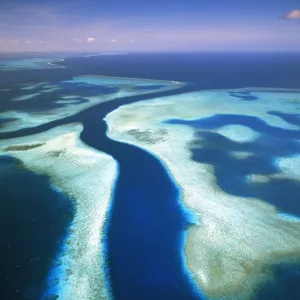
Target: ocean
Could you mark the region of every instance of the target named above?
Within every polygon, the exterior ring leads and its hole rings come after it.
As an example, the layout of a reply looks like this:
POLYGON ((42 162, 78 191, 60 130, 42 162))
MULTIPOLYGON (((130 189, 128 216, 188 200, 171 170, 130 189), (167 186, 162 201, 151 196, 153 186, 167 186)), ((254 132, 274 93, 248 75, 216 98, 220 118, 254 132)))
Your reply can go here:
MULTIPOLYGON (((35 127, 0 134, 1 139, 37 133, 56 126, 73 122, 83 122, 84 128, 80 138, 89 146, 112 155, 119 163, 119 175, 117 180, 106 226, 107 235, 106 241, 109 277, 114 298, 118 300, 153 299, 201 299, 183 263, 182 252, 185 231, 190 224, 190 220, 179 200, 180 192, 167 171, 157 158, 136 147, 110 140, 106 135, 106 123, 102 120, 107 114, 121 105, 152 98, 191 91, 213 89, 226 89, 250 87, 300 89, 300 54, 292 53, 139 53, 123 55, 109 55, 85 57, 67 57, 57 64, 66 67, 57 69, 22 69, 11 71, 0 71, 0 86, 12 90, 0 93, 0 112, 15 109, 29 112, 49 109, 56 104, 53 100, 60 95, 55 91, 43 101, 36 101, 29 104, 25 101, 15 102, 6 100, 21 95, 16 85, 31 83, 49 82, 54 85, 78 75, 101 75, 117 77, 127 77, 188 82, 187 85, 177 90, 123 98, 95 106, 72 116, 35 127)), ((23 168, 16 160, 9 157, 0 157, 0 233, 1 267, 0 271, 1 299, 6 300, 28 299, 32 300, 41 298, 47 285, 47 276, 61 246, 74 212, 71 200, 50 188, 49 177, 39 176, 23 168)), ((250 174, 264 165, 264 173, 272 172, 268 157, 261 155, 244 165, 237 165, 233 177, 229 180, 227 175, 233 162, 224 154, 227 150, 247 151, 247 145, 242 149, 233 149, 234 145, 219 141, 211 134, 207 134, 207 143, 220 143, 224 149, 214 149, 213 153, 196 150, 193 154, 194 160, 209 163, 215 166, 219 186, 228 193, 245 197, 258 197, 277 206, 285 213, 300 214, 300 206, 297 202, 300 189, 298 182, 285 181, 271 182, 268 187, 247 186, 238 180, 252 167, 250 174), (286 189, 292 190, 286 202, 280 201, 286 189)), ((258 299, 285 299, 288 292, 288 299, 298 299, 300 278, 299 270, 288 266, 274 266, 276 280, 264 287, 258 294, 258 299)), ((260 127, 261 131, 265 130, 287 141, 285 152, 291 154, 299 153, 299 146, 289 141, 289 135, 298 133, 279 131, 273 128, 260 127)), ((233 116, 223 116, 210 120, 195 122, 189 125, 203 128, 226 123, 233 116)), ((259 154, 275 146, 272 139, 251 149, 259 154)), ((254 127, 263 126, 254 118, 240 116, 233 123, 247 122, 254 127)), ((69 92, 83 96, 92 91, 76 89, 69 91, 69 86, 63 86, 69 92)), ((255 101, 245 93, 243 101, 255 101)), ((295 115, 290 122, 299 123, 295 115)), ((8 120, 0 119, 3 124, 8 120)))

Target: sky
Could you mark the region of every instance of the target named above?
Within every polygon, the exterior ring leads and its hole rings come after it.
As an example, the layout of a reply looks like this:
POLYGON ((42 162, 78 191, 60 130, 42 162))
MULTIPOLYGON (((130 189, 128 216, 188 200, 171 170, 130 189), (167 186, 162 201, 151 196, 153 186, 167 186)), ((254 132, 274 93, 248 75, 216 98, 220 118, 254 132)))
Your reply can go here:
POLYGON ((0 52, 45 51, 77 51, 92 52, 110 51, 124 52, 199 51, 300 51, 300 0, 77 0, 0 0, 0 52))

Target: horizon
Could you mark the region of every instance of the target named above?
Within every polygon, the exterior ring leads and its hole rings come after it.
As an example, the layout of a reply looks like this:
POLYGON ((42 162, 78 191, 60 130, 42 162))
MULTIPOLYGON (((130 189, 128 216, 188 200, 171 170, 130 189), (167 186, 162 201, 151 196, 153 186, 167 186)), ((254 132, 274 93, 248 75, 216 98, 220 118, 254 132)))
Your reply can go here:
POLYGON ((69 54, 78 54, 95 56, 116 55, 121 55, 144 54, 274 54, 300 54, 300 49, 293 49, 289 50, 277 49, 263 50, 259 49, 257 50, 197 50, 184 51, 176 50, 168 50, 146 51, 148 50, 142 51, 98 51, 72 50, 55 50, 51 51, 47 50, 42 50, 38 51, 34 50, 14 51, 0 51, 0 55, 4 55, 9 54, 7 55, 18 54, 39 54, 44 55, 49 54, 58 54, 62 55, 69 54))

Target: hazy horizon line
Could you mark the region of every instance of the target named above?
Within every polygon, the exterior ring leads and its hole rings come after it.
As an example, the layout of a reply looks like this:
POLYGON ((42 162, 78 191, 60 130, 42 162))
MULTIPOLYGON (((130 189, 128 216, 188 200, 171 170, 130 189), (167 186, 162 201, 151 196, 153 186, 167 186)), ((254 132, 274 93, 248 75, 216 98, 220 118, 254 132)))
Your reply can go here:
POLYGON ((221 50, 168 50, 146 51, 142 50, 132 51, 104 51, 106 50, 101 51, 67 50, 39 51, 30 50, 22 51, 0 51, 0 55, 5 54, 63 54, 72 53, 81 54, 106 55, 104 54, 111 55, 115 54, 119 55, 140 54, 157 54, 162 53, 160 54, 167 53, 187 53, 185 54, 192 53, 299 53, 300 55, 300 50, 288 49, 268 49, 246 50, 226 50, 221 50))

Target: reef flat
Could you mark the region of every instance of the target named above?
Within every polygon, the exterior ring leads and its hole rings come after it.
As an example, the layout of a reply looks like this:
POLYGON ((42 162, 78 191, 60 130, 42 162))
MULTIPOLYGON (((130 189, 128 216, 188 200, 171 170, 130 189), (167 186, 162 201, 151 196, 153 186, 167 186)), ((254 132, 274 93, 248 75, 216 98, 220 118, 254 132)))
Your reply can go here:
POLYGON ((167 168, 180 188, 185 206, 193 211, 199 220, 188 229, 185 247, 186 264, 202 293, 209 299, 236 300, 252 299, 262 285, 273 278, 272 266, 279 263, 300 264, 300 222, 295 218, 283 217, 277 205, 266 201, 257 193, 255 198, 250 192, 244 197, 239 195, 239 187, 246 187, 249 191, 271 187, 266 182, 275 182, 281 177, 293 179, 292 183, 299 188, 299 179, 298 173, 300 146, 300 125, 298 112, 300 111, 300 91, 277 91, 256 89, 240 89, 232 91, 203 91, 153 99, 122 106, 107 115, 105 119, 108 125, 108 136, 112 139, 137 146, 148 151, 160 159, 167 168), (245 172, 239 173, 239 166, 244 166, 245 172), (238 183, 232 188, 230 181, 238 183), (225 168, 226 174, 219 175, 225 168))
POLYGON ((111 200, 114 183, 117 175, 117 165, 114 159, 110 156, 87 146, 80 140, 79 136, 83 128, 80 122, 57 127, 39 134, 4 140, 0 140, 0 155, 8 155, 19 159, 24 167, 39 174, 49 176, 52 186, 70 197, 74 201, 75 215, 59 255, 54 263, 48 279, 49 286, 44 299, 81 299, 85 300, 110 299, 110 289, 106 275, 105 250, 103 245, 104 231, 104 224, 106 220, 107 212, 111 200))
POLYGON ((73 115, 98 104, 121 98, 166 91, 176 89, 181 87, 185 84, 177 82, 114 77, 96 76, 78 76, 70 80, 53 83, 49 82, 33 83, 15 85, 8 90, 4 87, 0 92, 1 103, 0 122, 0 132, 8 132, 37 126, 73 115))
POLYGON ((56 64, 54 63, 63 59, 55 58, 51 57, 53 58, 48 57, 50 58, 18 58, 12 59, 0 60, 0 69, 4 70, 8 70, 29 69, 36 69, 55 68, 63 68, 63 67, 56 64))

